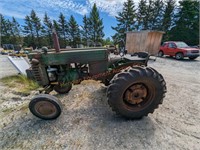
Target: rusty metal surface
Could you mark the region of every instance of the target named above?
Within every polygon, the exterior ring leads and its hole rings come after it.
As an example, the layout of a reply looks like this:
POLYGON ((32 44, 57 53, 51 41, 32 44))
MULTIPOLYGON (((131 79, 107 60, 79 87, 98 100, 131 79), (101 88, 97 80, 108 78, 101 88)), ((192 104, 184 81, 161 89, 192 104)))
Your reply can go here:
POLYGON ((147 52, 151 55, 156 55, 158 53, 162 38, 162 36, 164 33, 165 32, 157 31, 137 31, 133 32, 128 32, 126 35, 126 48, 129 54, 132 54, 136 52, 147 52))
POLYGON ((136 84, 132 86, 127 89, 125 93, 125 98, 128 103, 133 104, 139 104, 144 101, 147 96, 147 89, 144 85, 140 84, 136 84))
POLYGON ((54 47, 56 51, 56 52, 60 52, 60 46, 57 34, 54 28, 53 30, 53 39, 54 47))
POLYGON ((57 110, 55 106, 51 103, 47 101, 40 101, 35 104, 35 109, 37 113, 41 115, 46 117, 46 116, 50 117, 55 115, 57 112, 57 110))

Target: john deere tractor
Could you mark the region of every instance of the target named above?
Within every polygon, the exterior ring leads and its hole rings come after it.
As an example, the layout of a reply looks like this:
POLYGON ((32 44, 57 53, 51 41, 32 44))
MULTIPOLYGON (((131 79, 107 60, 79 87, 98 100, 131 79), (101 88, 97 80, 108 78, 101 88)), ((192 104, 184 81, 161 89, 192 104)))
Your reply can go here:
POLYGON ((146 53, 137 53, 133 55, 130 55, 122 53, 118 55, 111 54, 107 49, 103 48, 68 49, 64 50, 60 49, 56 33, 54 31, 54 42, 55 50, 49 50, 45 47, 40 51, 30 53, 28 56, 30 60, 32 67, 27 71, 28 75, 38 82, 41 86, 45 87, 40 92, 40 94, 34 97, 29 104, 29 108, 33 115, 46 120, 54 119, 60 116, 62 109, 61 102, 54 96, 50 95, 50 92, 54 90, 58 93, 64 94, 69 92, 74 84, 78 84, 83 80, 92 79, 99 80, 107 86, 107 100, 112 110, 124 117, 132 119, 138 119, 148 115, 148 114, 153 112, 162 102, 166 92, 166 84, 162 75, 152 68, 147 66, 149 55, 146 53))

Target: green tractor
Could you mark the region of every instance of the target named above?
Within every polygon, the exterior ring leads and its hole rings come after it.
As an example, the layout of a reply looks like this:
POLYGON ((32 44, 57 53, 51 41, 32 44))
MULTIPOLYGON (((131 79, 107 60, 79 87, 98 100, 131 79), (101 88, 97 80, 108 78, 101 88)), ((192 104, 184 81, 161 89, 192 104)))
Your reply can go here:
POLYGON ((50 92, 54 90, 58 93, 63 94, 68 93, 71 89, 73 84, 78 84, 83 80, 92 79, 99 80, 107 86, 107 99, 109 104, 113 111, 129 119, 138 119, 148 115, 148 114, 153 112, 162 102, 166 92, 166 84, 162 75, 152 68, 147 66, 149 55, 146 53, 137 53, 134 55, 123 54, 117 55, 111 54, 107 49, 103 48, 70 49, 64 50, 60 49, 56 33, 53 32, 55 50, 49 50, 44 47, 41 51, 33 52, 28 55, 32 66, 27 72, 28 76, 37 81, 40 85, 44 87, 40 92, 40 94, 34 97, 29 104, 29 108, 33 115, 46 120, 55 119, 60 116, 62 109, 61 102, 56 97, 49 94, 50 92))

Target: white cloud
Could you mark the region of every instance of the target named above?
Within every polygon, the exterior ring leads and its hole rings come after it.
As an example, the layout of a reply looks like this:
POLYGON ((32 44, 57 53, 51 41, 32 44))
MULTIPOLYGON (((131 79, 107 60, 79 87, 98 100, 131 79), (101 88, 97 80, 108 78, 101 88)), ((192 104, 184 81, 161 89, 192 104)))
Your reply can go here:
MULTIPOLYGON (((114 17, 115 16, 122 10, 124 2, 128 1, 126 0, 88 0, 91 6, 92 5, 93 5, 95 2, 97 6, 100 10, 100 11, 108 13, 109 15, 114 17)), ((138 4, 139 0, 133 0, 136 6, 138 4)))
MULTIPOLYGON (((127 0, 17 0, 19 1, 13 0, 0 0, 0 12, 4 15, 12 17, 13 16, 17 18, 23 19, 26 15, 30 14, 31 10, 34 9, 39 17, 42 19, 44 16, 44 12, 47 12, 50 17, 51 15, 51 18, 57 18, 60 12, 63 12, 65 16, 69 15, 73 13, 84 15, 89 13, 95 2, 100 12, 103 12, 108 13, 109 16, 116 16, 118 12, 122 10, 123 6, 123 3, 127 0)), ((133 1, 137 3, 138 0, 133 1)))
POLYGON ((0 8, 1 12, 0 13, 2 13, 4 15, 12 17, 15 16, 13 17, 21 19, 25 18, 25 14, 18 12, 14 10, 9 10, 5 8, 0 5, 0 8))
POLYGON ((37 0, 37 2, 41 5, 39 6, 44 6, 48 8, 50 8, 53 10, 51 11, 58 10, 60 12, 66 12, 71 11, 75 13, 83 15, 88 13, 88 11, 87 6, 80 3, 76 2, 72 0, 54 0, 56 1, 50 0, 37 0))
POLYGON ((97 6, 101 12, 105 12, 109 14, 111 16, 116 16, 119 11, 121 11, 122 7, 123 9, 123 3, 127 0, 88 0, 91 6, 93 6, 93 5, 95 2, 97 6))

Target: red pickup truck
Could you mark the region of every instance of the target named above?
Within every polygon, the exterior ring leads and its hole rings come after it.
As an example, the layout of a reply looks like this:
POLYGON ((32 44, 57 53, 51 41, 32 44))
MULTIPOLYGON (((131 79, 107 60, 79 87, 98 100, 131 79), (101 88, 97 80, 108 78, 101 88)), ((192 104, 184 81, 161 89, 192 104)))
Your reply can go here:
POLYGON ((183 57, 187 57, 192 60, 193 60, 200 56, 200 50, 196 48, 189 47, 186 43, 179 41, 167 41, 169 42, 164 42, 162 46, 161 45, 160 49, 158 53, 158 56, 161 57, 164 55, 168 55, 172 57, 175 56, 176 59, 179 60, 185 58, 183 57))

